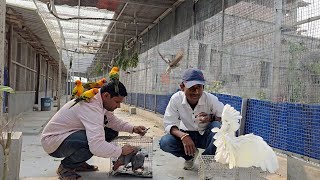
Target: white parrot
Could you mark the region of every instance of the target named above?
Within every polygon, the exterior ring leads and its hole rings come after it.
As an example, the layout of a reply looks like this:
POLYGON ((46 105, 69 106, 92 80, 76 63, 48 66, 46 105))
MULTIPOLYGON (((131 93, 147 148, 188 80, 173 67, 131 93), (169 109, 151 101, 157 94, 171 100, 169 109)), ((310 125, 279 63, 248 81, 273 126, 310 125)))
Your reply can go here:
POLYGON ((222 123, 221 128, 213 128, 211 132, 215 132, 214 139, 215 139, 214 144, 217 148, 215 156, 215 160, 220 163, 225 164, 229 164, 229 168, 231 169, 235 167, 260 167, 264 171, 268 170, 270 173, 274 173, 278 170, 279 166, 276 154, 268 144, 259 136, 252 134, 248 134, 237 137, 235 136, 235 132, 240 128, 239 120, 242 118, 239 112, 232 107, 228 103, 224 107, 222 115, 222 123))

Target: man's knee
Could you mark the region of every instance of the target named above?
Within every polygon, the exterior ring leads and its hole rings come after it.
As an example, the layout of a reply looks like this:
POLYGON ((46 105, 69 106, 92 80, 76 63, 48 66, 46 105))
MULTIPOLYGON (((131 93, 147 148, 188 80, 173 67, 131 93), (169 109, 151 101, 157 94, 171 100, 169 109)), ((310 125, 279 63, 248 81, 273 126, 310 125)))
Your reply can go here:
POLYGON ((219 128, 221 127, 221 122, 217 121, 212 121, 214 122, 209 123, 207 128, 210 130, 216 127, 219 128))
POLYGON ((171 147, 173 143, 174 140, 175 142, 175 138, 171 135, 167 135, 169 134, 162 136, 162 137, 159 142, 160 148, 162 150, 166 152, 170 151, 171 147))

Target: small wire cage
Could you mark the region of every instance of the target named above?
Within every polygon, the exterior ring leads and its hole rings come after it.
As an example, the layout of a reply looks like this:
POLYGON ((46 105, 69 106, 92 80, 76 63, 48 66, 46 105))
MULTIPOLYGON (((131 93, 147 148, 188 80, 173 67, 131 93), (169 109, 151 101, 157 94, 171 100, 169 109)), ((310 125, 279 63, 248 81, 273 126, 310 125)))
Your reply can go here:
POLYGON ((112 169, 113 165, 113 162, 117 161, 117 158, 111 158, 110 165, 110 170, 111 174, 115 176, 120 175, 130 175, 142 177, 147 177, 152 178, 152 169, 153 149, 153 139, 152 137, 140 136, 120 136, 111 142, 112 143, 120 147, 124 146, 124 145, 128 144, 132 146, 140 147, 142 152, 146 153, 147 155, 144 160, 143 170, 137 172, 133 172, 131 168, 126 168, 122 165, 115 173, 112 169))
POLYGON ((222 164, 215 161, 213 155, 201 155, 199 158, 199 167, 198 171, 199 179, 202 180, 266 180, 267 172, 263 171, 259 168, 252 167, 248 168, 237 168, 229 169, 228 165, 222 164))

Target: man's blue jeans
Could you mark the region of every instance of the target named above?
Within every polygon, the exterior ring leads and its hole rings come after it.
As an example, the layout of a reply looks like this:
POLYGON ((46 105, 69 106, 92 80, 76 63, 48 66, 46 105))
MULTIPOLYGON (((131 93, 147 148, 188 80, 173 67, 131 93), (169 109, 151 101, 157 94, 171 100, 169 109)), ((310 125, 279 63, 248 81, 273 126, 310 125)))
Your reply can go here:
MULTIPOLYGON (((214 144, 213 143, 215 139, 213 139, 214 133, 210 130, 215 127, 219 127, 220 129, 221 123, 217 121, 213 121, 212 123, 208 124, 204 134, 202 135, 197 131, 184 131, 189 134, 189 135, 193 141, 196 147, 197 148, 201 148, 206 150, 201 154, 206 155, 214 155, 216 150, 216 148, 214 144)), ((174 136, 170 134, 165 134, 160 140, 160 149, 161 149, 166 152, 173 154, 175 156, 185 158, 183 159, 188 160, 192 159, 192 157, 185 154, 184 148, 182 142, 179 138, 174 136)))
MULTIPOLYGON (((81 130, 76 132, 75 132, 67 137, 55 152, 49 154, 50 156, 58 158, 64 158, 61 162, 64 168, 74 169, 78 167, 84 162, 90 159, 93 155, 90 151, 89 148, 88 142, 85 130, 81 130)), ((105 137, 106 141, 110 142, 115 138, 118 136, 118 132, 113 130, 109 128, 105 128, 105 137)))

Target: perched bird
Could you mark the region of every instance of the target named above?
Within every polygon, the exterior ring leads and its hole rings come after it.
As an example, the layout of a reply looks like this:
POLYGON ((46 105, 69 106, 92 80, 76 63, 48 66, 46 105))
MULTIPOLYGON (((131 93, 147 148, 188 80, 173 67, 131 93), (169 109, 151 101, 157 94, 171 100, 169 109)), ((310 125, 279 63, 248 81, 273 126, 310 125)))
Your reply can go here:
POLYGON ((136 155, 138 151, 140 151, 141 148, 139 147, 134 147, 134 151, 130 153, 127 155, 122 155, 116 160, 118 161, 113 162, 113 170, 116 171, 119 167, 123 165, 125 167, 123 168, 128 168, 128 164, 132 161, 132 158, 136 155))
POLYGON ((275 173, 279 167, 277 157, 275 153, 269 145, 259 136, 252 134, 248 134, 237 137, 235 136, 235 132, 240 128, 239 121, 242 118, 239 112, 232 107, 228 104, 224 106, 222 117, 222 123, 221 128, 213 128, 212 131, 217 133, 214 136, 215 141, 213 143, 217 148, 215 156, 215 160, 223 164, 229 164, 229 168, 240 167, 260 167, 264 171, 268 170, 271 173, 275 173))
POLYGON ((164 60, 167 65, 168 63, 168 66, 166 70, 167 75, 168 74, 172 71, 171 70, 179 66, 180 64, 179 62, 181 61, 184 55, 184 50, 182 49, 176 53, 175 58, 170 60, 170 59, 164 57, 159 51, 158 49, 158 53, 163 60, 164 60))
POLYGON ((114 82, 115 86, 115 92, 117 92, 118 94, 119 90, 118 86, 119 82, 119 68, 117 67, 113 67, 109 73, 109 77, 110 81, 114 82))
POLYGON ((82 101, 87 101, 88 103, 90 99, 96 95, 99 91, 97 88, 93 88, 93 89, 88 90, 84 92, 84 93, 79 96, 81 97, 79 97, 74 100, 74 104, 73 105, 69 107, 69 109, 78 103, 82 101))
POLYGON ((75 98, 81 97, 80 96, 83 92, 84 91, 84 87, 82 86, 82 82, 80 80, 76 80, 75 83, 76 86, 74 88, 72 92, 72 95, 71 100, 75 98))
POLYGON ((101 79, 96 82, 89 82, 83 85, 84 88, 88 90, 92 89, 93 88, 100 88, 107 82, 106 79, 107 78, 103 78, 101 79))
POLYGON ((144 163, 145 157, 148 157, 148 154, 144 152, 142 152, 141 150, 139 151, 132 157, 131 162, 132 166, 132 170, 134 173, 139 169, 144 170, 144 163))

